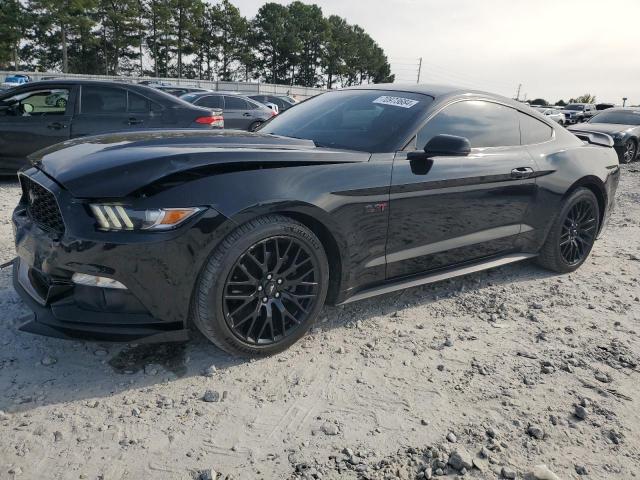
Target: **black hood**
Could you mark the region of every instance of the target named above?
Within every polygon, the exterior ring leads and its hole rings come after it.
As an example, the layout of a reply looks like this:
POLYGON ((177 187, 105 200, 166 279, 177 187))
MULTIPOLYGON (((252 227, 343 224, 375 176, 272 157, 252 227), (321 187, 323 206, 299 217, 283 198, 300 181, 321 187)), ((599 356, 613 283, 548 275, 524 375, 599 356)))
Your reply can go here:
POLYGON ((257 169, 264 165, 285 163, 304 164, 368 161, 370 153, 318 148, 309 140, 230 130, 203 131, 199 130, 144 131, 143 132, 112 134, 70 140, 36 152, 30 158, 32 163, 77 197, 86 198, 124 197, 153 182, 176 173, 211 166, 236 164, 246 169, 248 164, 255 164, 257 169))

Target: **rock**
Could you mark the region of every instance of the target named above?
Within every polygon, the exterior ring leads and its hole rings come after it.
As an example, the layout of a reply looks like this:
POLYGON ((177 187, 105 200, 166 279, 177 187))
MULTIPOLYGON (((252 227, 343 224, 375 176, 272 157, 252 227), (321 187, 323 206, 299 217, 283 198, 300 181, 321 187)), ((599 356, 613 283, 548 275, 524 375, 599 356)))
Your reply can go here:
POLYGON ((41 364, 45 366, 49 366, 53 365, 57 363, 57 359, 54 357, 48 355, 44 357, 43 357, 41 361, 41 364))
POLYGON ((503 478, 510 480, 512 480, 516 479, 516 471, 509 467, 502 467, 501 473, 503 478))
POLYGON ((344 354, 345 352, 345 350, 343 346, 341 346, 337 349, 336 353, 340 354, 344 354))
POLYGON ((325 422, 321 427, 321 431, 327 435, 334 436, 334 435, 338 435, 339 431, 339 429, 337 425, 333 423, 329 422, 325 422))
POLYGON ((548 468, 545 464, 540 464, 535 466, 531 474, 535 480, 561 480, 558 476, 550 470, 548 468))
POLYGON ((58 442, 63 440, 63 435, 60 431, 56 431, 53 433, 54 441, 54 442, 58 442))
POLYGON ((141 410, 138 408, 133 408, 131 412, 132 416, 139 417, 140 417, 141 413, 141 410))
POLYGON ((426 426, 430 425, 429 424, 429 420, 428 422, 425 418, 421 419, 421 425, 426 426))
POLYGON ((454 344, 453 339, 452 341, 451 337, 447 337, 445 341, 444 345, 448 347, 452 347, 454 344))
POLYGON ((575 470, 578 475, 588 475, 588 471, 585 465, 575 465, 575 470))
POLYGON ((454 469, 460 472, 463 468, 467 470, 471 469, 473 466, 473 458, 469 452, 465 448, 459 447, 451 453, 448 459, 448 464, 454 469))
POLYGON ((215 470, 211 469, 206 469, 204 470, 200 470, 198 473, 198 477, 196 477, 200 480, 214 480, 217 478, 218 474, 215 470))
POLYGON ((588 415, 588 411, 587 410, 584 406, 580 405, 576 405, 575 407, 574 414, 576 417, 582 420, 586 419, 588 415))
POLYGON ((211 378, 212 377, 216 375, 217 371, 215 365, 210 365, 204 370, 203 375, 203 376, 211 378))
POLYGON ((424 471, 424 478, 427 480, 431 480, 433 477, 433 472, 431 467, 427 467, 424 471))
POLYGON ((601 372, 596 372, 594 376, 595 376, 596 380, 597 380, 603 383, 609 383, 611 382, 611 378, 605 373, 601 372))
POLYGON ((453 432, 449 432, 446 437, 447 440, 452 443, 456 443, 457 442, 457 438, 455 434, 453 432))
POLYGON ((9 420, 10 416, 5 412, 1 410, 0 411, 0 421, 2 421, 9 420))
POLYGON ((22 470, 20 467, 13 467, 7 471, 9 472, 7 473, 11 474, 15 476, 21 475, 23 471, 22 470))
POLYGON ((146 365, 145 364, 144 371, 145 375, 154 376, 158 374, 158 369, 154 366, 150 364, 146 365))
POLYGON ((105 349, 98 349, 93 352, 95 356, 99 356, 102 357, 108 355, 108 351, 105 349))
POLYGON ((553 366, 549 365, 543 365, 541 371, 545 374, 551 374, 555 372, 555 368, 553 366))
POLYGON ((214 390, 207 390, 204 394, 202 398, 203 401, 211 403, 212 402, 218 402, 220 398, 220 393, 214 390))
POLYGON ((529 425, 527 431, 528 434, 533 437, 540 440, 544 438, 544 432, 542 428, 536 425, 529 425))
POLYGON ((488 461, 486 458, 475 457, 472 461, 474 467, 479 470, 479 471, 484 472, 488 469, 488 461))

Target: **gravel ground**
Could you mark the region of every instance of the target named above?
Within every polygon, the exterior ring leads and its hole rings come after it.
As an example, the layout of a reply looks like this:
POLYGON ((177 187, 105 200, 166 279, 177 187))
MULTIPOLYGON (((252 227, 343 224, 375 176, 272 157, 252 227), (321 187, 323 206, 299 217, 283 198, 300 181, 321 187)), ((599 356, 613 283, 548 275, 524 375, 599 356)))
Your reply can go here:
MULTIPOLYGON (((326 308, 317 327, 289 351, 268 359, 248 362, 228 356, 198 337, 186 345, 147 346, 81 343, 32 336, 16 331, 25 308, 10 285, 10 271, 0 273, 0 478, 55 479, 331 478, 425 478, 438 477, 554 479, 558 478, 631 479, 640 471, 640 401, 638 390, 640 295, 640 169, 624 165, 617 210, 588 262, 576 274, 552 275, 530 263, 519 264, 336 308, 326 308)), ((13 253, 10 212, 19 196, 17 184, 0 182, 0 261, 8 261, 13 253)))

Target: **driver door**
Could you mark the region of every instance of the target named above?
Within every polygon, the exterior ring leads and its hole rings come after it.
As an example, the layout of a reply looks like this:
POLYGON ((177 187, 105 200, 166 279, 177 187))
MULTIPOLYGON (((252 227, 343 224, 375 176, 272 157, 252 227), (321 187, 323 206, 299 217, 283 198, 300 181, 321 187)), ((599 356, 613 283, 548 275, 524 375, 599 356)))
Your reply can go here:
POLYGON ((515 110, 500 104, 482 101, 463 101, 447 106, 426 123, 417 136, 417 145, 421 150, 431 138, 439 134, 457 135, 469 139, 472 152, 466 157, 438 156, 427 159, 407 160, 407 152, 399 152, 394 161, 390 200, 389 231, 386 254, 387 264, 387 279, 425 272, 516 250, 518 238, 522 230, 528 208, 535 194, 535 165, 526 148, 521 146, 519 122, 515 110))
POLYGON ((47 84, 47 88, 35 87, 28 90, 22 90, 6 95, 0 99, 0 170, 4 173, 14 173, 19 169, 28 164, 27 156, 41 149, 68 139, 70 135, 70 127, 75 95, 75 87, 68 85, 51 86, 47 84))

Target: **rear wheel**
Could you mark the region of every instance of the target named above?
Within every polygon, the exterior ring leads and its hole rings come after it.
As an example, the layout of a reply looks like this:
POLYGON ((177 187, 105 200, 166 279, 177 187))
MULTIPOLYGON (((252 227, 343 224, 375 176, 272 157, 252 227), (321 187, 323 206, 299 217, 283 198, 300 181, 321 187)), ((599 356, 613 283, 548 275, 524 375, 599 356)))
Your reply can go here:
POLYGON ((569 196, 555 220, 537 259, 539 264, 548 269, 561 273, 572 272, 581 266, 589 255, 595 241, 599 228, 600 215, 598 201, 591 190, 584 188, 579 188, 569 196))
POLYGON ((212 342, 229 353, 248 356, 264 356, 279 352, 287 348, 304 335, 313 323, 324 303, 328 286, 328 262, 321 243, 313 233, 300 223, 279 215, 269 215, 246 223, 230 234, 209 258, 201 274, 194 296, 193 319, 196 326, 212 342))
POLYGON ((263 122, 259 121, 255 121, 257 122, 253 122, 249 127, 249 131, 252 132, 256 131, 260 126, 263 122))
POLYGON ((56 107, 61 108, 66 108, 67 101, 63 98, 59 98, 56 102, 56 107))

